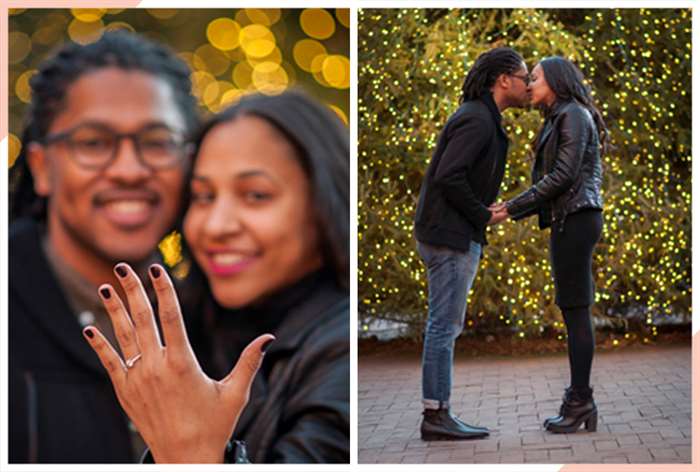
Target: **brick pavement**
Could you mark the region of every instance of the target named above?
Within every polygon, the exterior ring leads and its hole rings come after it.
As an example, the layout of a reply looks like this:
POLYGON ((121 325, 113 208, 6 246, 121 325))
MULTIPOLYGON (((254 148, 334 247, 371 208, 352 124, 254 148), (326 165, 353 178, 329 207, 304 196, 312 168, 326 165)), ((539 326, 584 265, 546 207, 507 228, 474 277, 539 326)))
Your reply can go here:
POLYGON ((422 442, 419 430, 422 409, 420 394, 420 361, 418 357, 359 356, 359 432, 359 463, 691 463, 691 347, 647 347, 595 354, 592 379, 599 415, 598 432, 555 435, 543 431, 542 422, 558 410, 563 390, 568 383, 568 363, 565 355, 504 359, 476 359, 460 358, 455 361, 451 410, 466 421, 493 429, 490 438, 484 440, 422 442))

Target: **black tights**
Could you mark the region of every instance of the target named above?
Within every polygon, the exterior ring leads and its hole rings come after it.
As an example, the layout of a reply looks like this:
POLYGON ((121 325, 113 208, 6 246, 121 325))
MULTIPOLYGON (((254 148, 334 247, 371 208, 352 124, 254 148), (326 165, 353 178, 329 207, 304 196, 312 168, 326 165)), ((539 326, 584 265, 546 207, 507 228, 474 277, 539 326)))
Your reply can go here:
POLYGON ((565 322, 567 328, 568 342, 568 351, 571 375, 571 386, 578 387, 588 387, 590 384, 590 376, 595 343, 589 306, 562 309, 565 322))

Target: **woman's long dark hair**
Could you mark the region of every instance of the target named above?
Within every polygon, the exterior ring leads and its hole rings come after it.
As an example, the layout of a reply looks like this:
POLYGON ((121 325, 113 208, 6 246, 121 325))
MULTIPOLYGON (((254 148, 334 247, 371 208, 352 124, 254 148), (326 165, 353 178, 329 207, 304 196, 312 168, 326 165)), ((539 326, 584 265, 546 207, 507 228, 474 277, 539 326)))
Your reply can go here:
POLYGON ((598 134, 601 152, 603 154, 609 149, 609 134, 601 113, 595 103, 591 93, 591 88, 584 81, 584 77, 579 68, 568 59, 557 56, 543 58, 539 63, 542 68, 545 79, 549 87, 557 97, 557 101, 565 102, 576 101, 588 110, 593 118, 598 134))
POLYGON ((22 136, 22 150, 10 172, 9 182, 10 196, 10 221, 23 216, 30 216, 44 221, 46 210, 46 199, 35 193, 33 179, 26 158, 26 149, 29 143, 40 141, 45 137, 52 123, 65 107, 65 100, 69 87, 84 74, 108 67, 116 67, 121 69, 143 71, 167 82, 172 89, 175 102, 183 117, 188 133, 193 133, 199 123, 196 101, 191 92, 190 71, 186 64, 167 48, 131 32, 123 31, 106 32, 98 41, 85 45, 70 42, 61 47, 56 54, 40 64, 38 71, 30 80, 32 96, 22 136))
POLYGON ((523 58, 515 51, 508 47, 498 47, 483 53, 478 57, 468 73, 462 86, 462 94, 460 98, 460 103, 477 99, 489 90, 494 85, 497 78, 503 74, 511 74, 517 71, 521 67, 524 62, 523 58))
POLYGON ((335 113, 300 92, 286 92, 277 96, 251 95, 243 98, 234 105, 215 116, 205 123, 194 142, 196 150, 194 160, 206 135, 218 125, 232 121, 241 116, 252 115, 266 120, 282 133, 294 146, 301 165, 309 179, 313 204, 320 236, 324 262, 334 273, 337 284, 344 288, 349 288, 349 137, 348 130, 335 113))

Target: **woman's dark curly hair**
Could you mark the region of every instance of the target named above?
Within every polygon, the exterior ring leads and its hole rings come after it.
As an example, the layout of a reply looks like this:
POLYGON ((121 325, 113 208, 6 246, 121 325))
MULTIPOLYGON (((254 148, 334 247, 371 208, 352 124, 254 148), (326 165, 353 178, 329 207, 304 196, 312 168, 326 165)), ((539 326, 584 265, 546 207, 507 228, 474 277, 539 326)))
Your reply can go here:
POLYGON ((115 67, 122 69, 143 71, 165 81, 171 86, 176 103, 182 113, 188 135, 193 133, 199 122, 196 100, 191 93, 190 71, 186 64, 167 48, 133 33, 122 31, 106 32, 98 41, 87 45, 82 45, 71 42, 60 48, 57 53, 40 64, 38 71, 30 81, 32 96, 22 136, 22 150, 10 172, 9 184, 10 196, 10 221, 23 216, 32 216, 43 221, 46 216, 46 199, 35 193, 33 179, 27 163, 26 149, 30 142, 39 142, 46 136, 53 121, 65 106, 65 100, 69 87, 82 75, 102 68, 115 67))

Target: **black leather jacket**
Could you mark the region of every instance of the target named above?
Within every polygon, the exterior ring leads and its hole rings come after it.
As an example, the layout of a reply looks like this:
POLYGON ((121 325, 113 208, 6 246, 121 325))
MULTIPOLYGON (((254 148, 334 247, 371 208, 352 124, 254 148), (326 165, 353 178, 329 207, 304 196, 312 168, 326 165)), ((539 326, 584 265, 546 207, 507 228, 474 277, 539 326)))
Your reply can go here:
POLYGON ((545 127, 536 147, 536 159, 532 173, 533 186, 508 202, 507 207, 509 214, 516 220, 535 214, 539 214, 539 224, 542 229, 552 226, 562 232, 566 215, 588 208, 603 210, 600 190, 602 182, 602 170, 599 141, 596 127, 590 112, 576 101, 556 102, 545 123, 545 127))

